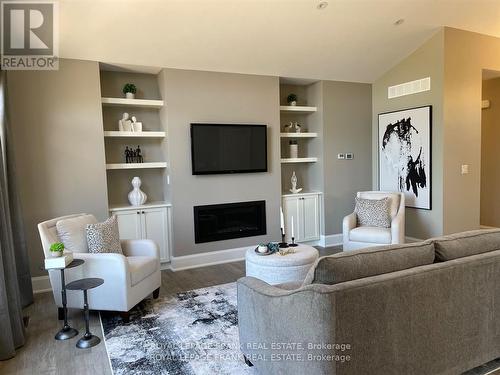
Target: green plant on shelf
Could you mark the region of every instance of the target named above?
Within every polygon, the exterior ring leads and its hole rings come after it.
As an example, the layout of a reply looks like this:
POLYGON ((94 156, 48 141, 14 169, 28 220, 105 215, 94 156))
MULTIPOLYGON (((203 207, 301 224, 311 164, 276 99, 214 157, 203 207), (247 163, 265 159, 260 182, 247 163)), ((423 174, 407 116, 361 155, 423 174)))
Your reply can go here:
POLYGON ((297 99, 298 99, 296 94, 295 94, 292 93, 287 96, 287 103, 290 105, 296 105, 297 99))
POLYGON ((131 93, 136 95, 137 89, 136 85, 131 83, 126 83, 128 84, 125 84, 122 91, 123 91, 123 94, 131 93))

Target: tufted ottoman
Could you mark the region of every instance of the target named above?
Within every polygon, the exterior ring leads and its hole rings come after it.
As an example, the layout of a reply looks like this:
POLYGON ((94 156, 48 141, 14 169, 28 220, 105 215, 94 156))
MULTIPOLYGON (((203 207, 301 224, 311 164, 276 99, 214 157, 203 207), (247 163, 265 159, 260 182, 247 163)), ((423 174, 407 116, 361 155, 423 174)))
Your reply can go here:
POLYGON ((313 263, 318 259, 319 255, 318 251, 314 247, 301 244, 294 248, 295 253, 283 256, 276 253, 271 255, 265 256, 259 255, 255 253, 255 248, 248 249, 246 253, 246 276, 251 276, 262 280, 270 284, 279 284, 289 282, 302 282, 313 263))

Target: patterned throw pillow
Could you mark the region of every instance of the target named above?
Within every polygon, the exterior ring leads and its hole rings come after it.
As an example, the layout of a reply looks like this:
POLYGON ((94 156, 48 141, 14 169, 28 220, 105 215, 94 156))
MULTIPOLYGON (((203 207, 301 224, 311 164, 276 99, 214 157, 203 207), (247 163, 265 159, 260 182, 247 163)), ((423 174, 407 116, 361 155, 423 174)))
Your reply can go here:
POLYGON ((120 243, 118 225, 116 216, 113 216, 102 223, 88 224, 86 228, 89 253, 114 253, 123 254, 120 243))
POLYGON ((355 210, 357 217, 358 226, 370 226, 388 228, 391 226, 390 206, 390 198, 385 198, 377 200, 365 199, 356 197, 355 210))

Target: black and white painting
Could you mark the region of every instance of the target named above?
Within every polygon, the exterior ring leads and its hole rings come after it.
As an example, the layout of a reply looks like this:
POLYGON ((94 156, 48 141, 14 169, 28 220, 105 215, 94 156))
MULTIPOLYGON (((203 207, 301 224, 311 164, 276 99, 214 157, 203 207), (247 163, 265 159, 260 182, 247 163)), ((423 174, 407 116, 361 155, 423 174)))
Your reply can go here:
POLYGON ((431 106, 410 109, 380 114, 378 118, 379 178, 379 189, 385 191, 398 191, 405 192, 406 206, 424 209, 431 209, 431 106))

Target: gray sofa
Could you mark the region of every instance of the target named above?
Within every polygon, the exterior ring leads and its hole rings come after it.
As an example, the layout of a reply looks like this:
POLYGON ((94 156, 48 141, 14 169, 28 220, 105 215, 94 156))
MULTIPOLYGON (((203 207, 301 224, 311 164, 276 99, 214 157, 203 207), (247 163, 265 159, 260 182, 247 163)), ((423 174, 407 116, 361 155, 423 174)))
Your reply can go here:
POLYGON ((386 374, 458 374, 494 359, 500 356, 500 230, 486 230, 461 233, 412 244, 387 246, 353 251, 320 258, 312 268, 303 284, 297 288, 280 288, 251 277, 238 279, 238 314, 241 351, 260 374, 335 374, 339 375, 386 374))

